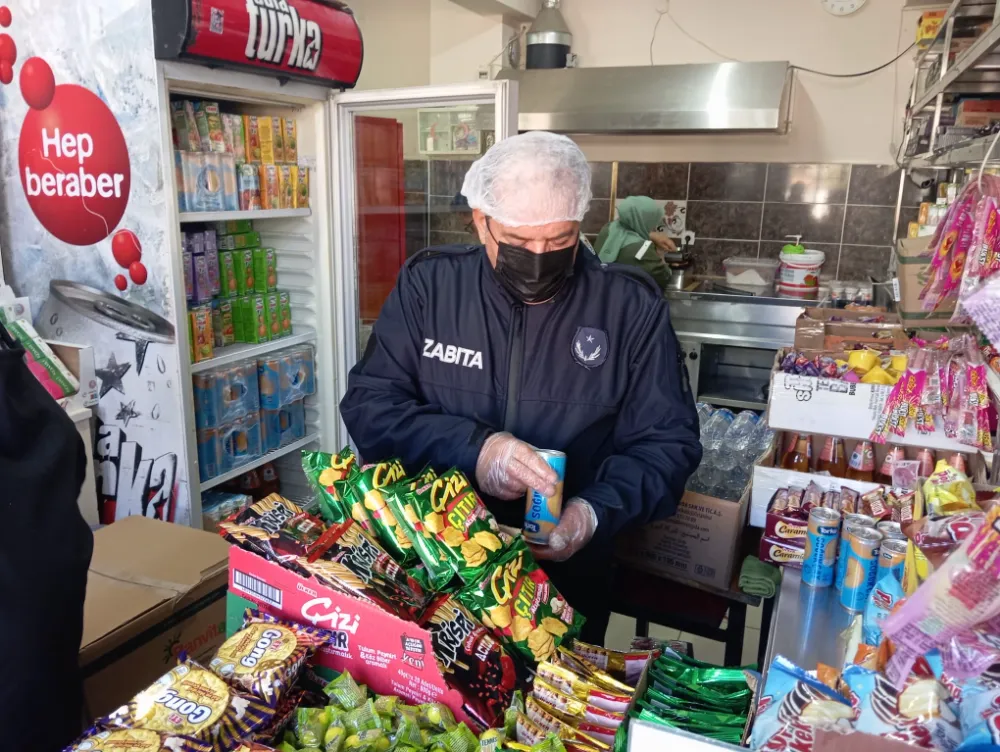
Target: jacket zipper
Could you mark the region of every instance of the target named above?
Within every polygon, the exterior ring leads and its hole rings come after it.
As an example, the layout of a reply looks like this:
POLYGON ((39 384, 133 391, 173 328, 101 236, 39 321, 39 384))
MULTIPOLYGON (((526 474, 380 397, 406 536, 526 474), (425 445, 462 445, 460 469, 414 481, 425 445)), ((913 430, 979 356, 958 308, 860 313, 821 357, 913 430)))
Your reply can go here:
POLYGON ((510 330, 510 346, 508 362, 507 401, 503 427, 504 431, 512 432, 517 416, 517 410, 519 395, 519 386, 523 355, 523 325, 524 311, 522 305, 518 304, 513 306, 510 330))

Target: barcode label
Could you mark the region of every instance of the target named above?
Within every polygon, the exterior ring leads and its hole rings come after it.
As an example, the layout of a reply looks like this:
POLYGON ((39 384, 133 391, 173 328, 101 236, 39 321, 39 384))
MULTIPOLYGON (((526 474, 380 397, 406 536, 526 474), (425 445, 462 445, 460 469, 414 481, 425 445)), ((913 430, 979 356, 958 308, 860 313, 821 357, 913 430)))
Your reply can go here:
POLYGON ((235 569, 233 576, 233 583, 236 589, 259 599, 276 608, 282 608, 282 591, 258 578, 235 569))
POLYGON ((900 285, 898 277, 892 278, 892 283, 893 297, 895 302, 901 302, 901 294, 900 285))

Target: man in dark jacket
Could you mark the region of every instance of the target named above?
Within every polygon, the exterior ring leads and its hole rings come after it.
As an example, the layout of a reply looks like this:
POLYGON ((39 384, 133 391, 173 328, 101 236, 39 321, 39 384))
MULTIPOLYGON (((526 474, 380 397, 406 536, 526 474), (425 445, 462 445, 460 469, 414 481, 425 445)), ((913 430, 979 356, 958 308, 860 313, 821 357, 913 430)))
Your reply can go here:
POLYGON ((698 421, 675 334, 659 290, 645 272, 617 265, 605 265, 579 244, 580 223, 590 204, 590 168, 580 149, 566 137, 537 132, 502 140, 470 168, 463 187, 483 246, 458 246, 425 250, 407 261, 376 323, 362 360, 353 368, 340 412, 365 462, 399 456, 408 469, 430 464, 439 471, 455 466, 471 477, 500 523, 521 527, 528 488, 555 494, 556 475, 532 447, 562 451, 567 455, 563 514, 547 545, 533 550, 567 601, 588 618, 584 640, 602 643, 609 616, 612 537, 626 525, 665 518, 675 511, 686 481, 701 460, 698 421))

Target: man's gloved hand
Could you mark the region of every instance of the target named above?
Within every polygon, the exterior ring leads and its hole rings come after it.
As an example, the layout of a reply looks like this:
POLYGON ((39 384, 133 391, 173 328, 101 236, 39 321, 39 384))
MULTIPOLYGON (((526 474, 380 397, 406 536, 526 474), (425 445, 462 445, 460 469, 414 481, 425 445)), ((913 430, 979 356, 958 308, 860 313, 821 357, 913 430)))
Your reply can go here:
POLYGON ((530 546, 537 559, 557 561, 565 561, 589 543, 597 528, 597 516, 590 503, 576 496, 568 502, 562 513, 559 523, 552 533, 547 546, 530 546))
POLYGON ((491 434, 484 443, 477 460, 476 477, 480 490, 489 495, 508 500, 523 496, 529 488, 538 490, 549 498, 555 494, 555 484, 558 480, 557 474, 535 451, 530 445, 505 432, 491 434))

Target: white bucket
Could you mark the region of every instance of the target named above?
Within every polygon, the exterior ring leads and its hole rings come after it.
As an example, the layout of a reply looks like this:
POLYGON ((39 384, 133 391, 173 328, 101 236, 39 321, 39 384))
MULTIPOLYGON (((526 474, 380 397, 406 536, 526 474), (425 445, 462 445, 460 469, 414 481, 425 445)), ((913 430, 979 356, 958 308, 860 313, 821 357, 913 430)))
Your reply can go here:
POLYGON ((787 297, 796 297, 806 299, 815 299, 818 293, 820 272, 825 261, 825 254, 820 251, 806 249, 802 254, 793 254, 781 253, 779 257, 780 263, 777 278, 777 291, 779 295, 787 297))

